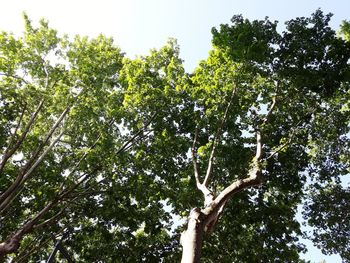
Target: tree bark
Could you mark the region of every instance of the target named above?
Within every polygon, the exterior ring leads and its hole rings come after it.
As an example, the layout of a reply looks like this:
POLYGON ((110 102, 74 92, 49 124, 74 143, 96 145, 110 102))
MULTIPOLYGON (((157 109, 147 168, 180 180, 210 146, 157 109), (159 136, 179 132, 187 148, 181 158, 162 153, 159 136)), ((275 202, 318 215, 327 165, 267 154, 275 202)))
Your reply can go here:
POLYGON ((194 208, 191 212, 189 218, 187 229, 182 233, 180 241, 183 249, 181 263, 196 263, 200 262, 201 254, 202 243, 204 234, 204 227, 203 216, 204 216, 201 212, 199 208, 194 208))
POLYGON ((20 245, 21 240, 23 236, 22 233, 21 234, 19 230, 19 233, 17 233, 10 237, 5 241, 1 243, 0 244, 0 260, 3 260, 5 256, 9 254, 17 251, 20 245))

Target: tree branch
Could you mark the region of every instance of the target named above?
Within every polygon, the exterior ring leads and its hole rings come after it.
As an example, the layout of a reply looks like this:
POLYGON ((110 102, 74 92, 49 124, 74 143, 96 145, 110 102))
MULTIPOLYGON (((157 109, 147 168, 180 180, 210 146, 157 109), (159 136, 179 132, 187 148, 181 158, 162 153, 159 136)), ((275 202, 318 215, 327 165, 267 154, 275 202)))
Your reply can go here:
POLYGON ((12 201, 13 200, 17 198, 20 194, 23 189, 23 186, 21 186, 15 191, 11 192, 9 196, 0 204, 0 215, 5 212, 10 205, 12 201))
POLYGON ((4 200, 9 196, 12 191, 16 191, 16 190, 29 176, 34 169, 40 164, 43 159, 47 154, 53 147, 57 142, 62 135, 64 130, 62 132, 53 142, 48 148, 39 158, 36 162, 35 161, 42 149, 48 142, 55 131, 61 123, 66 115, 69 113, 71 107, 67 107, 62 113, 58 120, 55 122, 46 136, 44 142, 39 145, 32 156, 26 164, 21 170, 15 181, 12 184, 5 192, 1 194, 0 199, 0 212, 3 206, 3 204, 4 200), (35 162, 34 165, 33 164, 34 161, 35 162))
POLYGON ((51 143, 40 156, 37 160, 26 173, 23 178, 23 183, 28 179, 31 174, 35 169, 43 160, 46 156, 52 149, 60 139, 63 135, 65 131, 64 128, 61 132, 51 143))
MULTIPOLYGON (((224 189, 215 199, 212 203, 210 207, 204 209, 204 214, 208 215, 206 218, 206 224, 211 224, 212 220, 217 220, 217 217, 222 210, 229 199, 235 194, 247 188, 258 185, 262 184, 262 170, 260 162, 263 154, 263 148, 261 130, 257 128, 256 135, 256 152, 255 156, 252 161, 250 170, 249 170, 247 178, 237 180, 224 189)), ((270 117, 271 116, 276 105, 276 97, 274 97, 270 108, 261 125, 262 125, 268 122, 270 117)))
POLYGON ((198 190, 199 190, 203 193, 205 200, 205 205, 209 205, 212 201, 213 199, 213 195, 211 191, 203 184, 200 181, 200 172, 199 165, 197 161, 197 151, 196 146, 198 135, 198 127, 196 127, 192 148, 192 161, 194 169, 194 174, 196 182, 196 186, 198 190))
POLYGON ((16 179, 14 183, 1 195, 0 209, 0 213, 13 201, 19 188, 27 181, 31 174, 35 169, 43 160, 46 156, 51 150, 62 136, 64 132, 64 129, 53 141, 45 150, 43 153, 37 160, 24 175, 20 174, 16 179))
MULTIPOLYGON (((64 213, 64 209, 59 212, 52 217, 39 224, 37 224, 39 220, 41 220, 45 214, 76 189, 84 182, 89 179, 91 174, 97 171, 101 167, 97 167, 91 172, 80 177, 80 180, 67 190, 63 190, 52 200, 47 203, 47 205, 28 221, 19 229, 8 237, 6 239, 4 242, 0 243, 0 258, 5 255, 13 252, 17 250, 20 244, 20 242, 26 234, 32 231, 37 227, 42 227, 53 222, 63 213, 64 213)), ((156 114, 154 114, 150 120, 145 124, 143 128, 139 130, 136 134, 125 143, 123 145, 117 152, 117 154, 120 153, 134 141, 144 130, 149 125, 156 114)), ((41 162, 43 158, 39 157, 38 161, 33 165, 34 167, 30 168, 26 174, 25 178, 27 179, 33 169, 41 162)), ((47 137, 51 137, 54 131, 57 127, 59 126, 55 124, 56 127, 51 129, 47 137)), ((48 148, 53 145, 59 140, 62 135, 60 134, 48 148)), ((66 206, 67 206, 81 195, 77 195, 77 196, 67 202, 66 206)), ((48 153, 53 146, 43 153, 42 157, 48 153)), ((100 137, 100 135, 95 142, 91 147, 95 146, 100 137)), ((57 123, 61 122, 63 118, 62 114, 57 123)), ((64 115, 68 113, 69 110, 64 112, 64 115)), ((82 159, 80 159, 76 166, 80 163, 82 159)))
POLYGON ((13 149, 17 147, 11 147, 13 144, 19 128, 23 119, 24 114, 27 107, 27 106, 26 102, 25 104, 22 111, 21 112, 19 120, 12 135, 10 139, 7 147, 3 155, 3 159, 0 164, 0 175, 4 166, 4 162, 5 164, 7 160, 12 155, 16 149, 14 151, 13 149), (13 153, 12 152, 13 150, 13 153))
POLYGON ((42 218, 46 212, 47 212, 54 206, 56 201, 58 200, 53 200, 55 201, 50 201, 46 206, 31 219, 23 225, 23 226, 8 237, 7 237, 5 241, 0 243, 0 259, 4 256, 8 254, 16 251, 20 245, 21 240, 23 239, 24 235, 32 231, 34 226, 36 222, 42 218))
POLYGON ((50 218, 44 221, 39 224, 35 225, 33 228, 34 231, 47 226, 52 224, 56 222, 62 215, 65 210, 66 207, 64 207, 64 208, 60 210, 60 211, 50 218))
POLYGON ((151 117, 149 121, 140 129, 127 141, 117 150, 116 154, 118 154, 122 152, 127 148, 129 148, 129 144, 132 144, 135 139, 150 125, 152 121, 155 117, 157 113, 154 113, 151 117))
POLYGON ((195 133, 194 137, 191 151, 192 153, 192 160, 194 171, 195 179, 198 190, 199 189, 201 188, 199 186, 201 185, 200 181, 200 177, 199 166, 197 160, 197 150, 196 146, 198 135, 198 127, 196 127, 195 133))
POLYGON ((228 103, 225 109, 225 111, 223 117, 222 117, 220 125, 219 125, 215 135, 212 148, 208 162, 208 165, 205 178, 203 182, 203 185, 207 187, 212 173, 213 167, 213 163, 214 161, 216 148, 219 143, 220 138, 222 134, 222 130, 225 123, 226 123, 229 109, 231 105, 236 92, 236 86, 233 90, 228 103))
POLYGON ((270 159, 279 152, 283 149, 290 144, 291 140, 291 137, 287 142, 281 145, 267 157, 266 156, 265 160, 269 160, 270 159))
POLYGON ((24 248, 23 251, 12 260, 11 263, 17 263, 28 262, 28 257, 35 251, 41 248, 49 242, 52 239, 43 237, 39 240, 33 240, 30 245, 24 248))
POLYGON ((206 224, 210 222, 211 218, 211 215, 215 215, 219 213, 220 209, 222 209, 228 200, 235 194, 245 189, 253 186, 260 185, 262 181, 262 172, 257 161, 253 161, 252 167, 249 172, 247 178, 237 180, 223 190, 215 199, 212 203, 211 206, 204 209, 203 213, 207 215, 207 219, 206 224))
POLYGON ((272 99, 272 102, 268 112, 263 120, 263 123, 261 124, 264 124, 268 122, 276 106, 276 102, 277 100, 275 95, 272 99))
MULTIPOLYGON (((62 136, 64 132, 64 128, 63 130, 53 141, 45 150, 32 166, 30 166, 29 170, 25 169, 22 171, 20 173, 16 178, 16 179, 12 184, 0 197, 0 211, 3 211, 4 207, 8 206, 9 202, 12 202, 13 198, 7 198, 10 196, 14 196, 13 193, 17 191, 19 187, 25 183, 25 181, 27 181, 31 174, 38 165, 43 161, 45 157, 51 150, 56 144, 62 136)), ((40 146, 39 146, 36 152, 31 159, 27 162, 31 164, 34 160, 34 158, 33 157, 37 157, 38 153, 40 152, 39 150, 40 146)), ((48 136, 46 141, 46 144, 48 140, 48 136)), ((49 135, 51 136, 53 132, 49 135)))
POLYGON ((222 210, 229 199, 235 194, 247 188, 253 186, 262 184, 262 170, 260 161, 262 154, 262 144, 260 131, 258 130, 256 135, 257 145, 256 154, 252 161, 250 170, 249 170, 247 178, 237 180, 224 189, 215 199, 208 208, 205 209, 203 213, 207 215, 206 224, 210 224, 212 220, 216 219, 218 215, 220 210, 222 210))
POLYGON ((0 76, 3 76, 16 79, 22 81, 26 84, 31 84, 27 81, 22 77, 15 75, 7 74, 9 73, 0 72, 0 76))
POLYGON ((275 151, 271 152, 269 156, 265 158, 265 160, 269 160, 271 158, 287 146, 289 145, 294 137, 299 125, 303 122, 302 121, 301 119, 295 126, 294 124, 294 128, 292 128, 291 134, 286 142, 278 147, 275 151))
POLYGON ((14 133, 11 138, 10 142, 6 150, 5 151, 3 158, 0 165, 0 174, 1 174, 5 165, 9 158, 13 155, 23 142, 26 137, 26 136, 34 122, 43 105, 44 101, 42 99, 34 113, 32 115, 22 134, 13 147, 11 148, 12 143, 14 140, 14 138, 19 127, 24 114, 25 108, 22 112, 21 116, 14 133))
POLYGON ((259 161, 261 159, 262 155, 262 139, 260 130, 257 130, 256 133, 256 153, 255 157, 256 161, 259 161))

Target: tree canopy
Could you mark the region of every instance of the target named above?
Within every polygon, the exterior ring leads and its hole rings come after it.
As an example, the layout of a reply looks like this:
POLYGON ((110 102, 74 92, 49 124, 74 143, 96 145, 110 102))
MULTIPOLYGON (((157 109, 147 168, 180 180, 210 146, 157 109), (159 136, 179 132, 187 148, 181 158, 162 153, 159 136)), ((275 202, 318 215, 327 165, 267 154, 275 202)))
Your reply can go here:
POLYGON ((331 15, 318 10, 313 15, 288 21, 283 32, 277 31, 277 23, 268 19, 251 21, 239 15, 233 17, 230 23, 213 29, 212 50, 191 74, 185 71, 176 40, 171 39, 161 48, 134 59, 127 58, 111 39, 101 35, 95 38, 61 36, 42 19, 37 27, 24 14, 25 30, 23 36, 17 37, 7 32, 0 33, 0 238, 0 256, 14 262, 35 262, 48 259, 56 240, 64 236, 63 245, 76 262, 180 262, 202 262, 304 262, 299 254, 307 249, 298 239, 303 235, 296 215, 300 204, 304 204, 304 217, 314 232, 309 238, 326 254, 338 253, 344 262, 350 262, 350 210, 349 187, 341 181, 350 171, 350 113, 350 60, 349 23, 344 21, 338 33, 329 26, 331 15))

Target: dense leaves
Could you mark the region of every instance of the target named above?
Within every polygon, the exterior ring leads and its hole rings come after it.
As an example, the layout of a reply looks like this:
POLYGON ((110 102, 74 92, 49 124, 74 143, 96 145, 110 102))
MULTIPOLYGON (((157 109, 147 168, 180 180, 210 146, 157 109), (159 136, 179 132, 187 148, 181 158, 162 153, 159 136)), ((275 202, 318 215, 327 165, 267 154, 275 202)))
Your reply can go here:
POLYGON ((310 237, 319 248, 326 254, 338 253, 342 258, 344 262, 350 262, 350 249, 349 245, 350 225, 349 223, 350 219, 350 206, 349 202, 350 198, 350 193, 349 188, 343 188, 339 185, 332 185, 313 191, 311 200, 307 204, 306 211, 304 215, 305 218, 309 218, 308 222, 310 226, 315 227, 310 237))
POLYGON ((349 173, 349 98, 349 23, 343 22, 339 38, 329 26, 330 16, 318 10, 309 18, 298 18, 287 22, 284 33, 277 32, 277 23, 267 20, 251 21, 235 15, 230 23, 213 30, 213 48, 192 74, 185 72, 176 41, 171 39, 161 48, 134 59, 127 58, 111 39, 101 35, 96 38, 59 36, 43 19, 36 28, 25 15, 25 34, 18 38, 6 32, 0 33, 0 145, 2 165, 0 175, 1 244, 7 244, 20 234, 18 246, 9 257, 16 262, 34 262, 47 259, 53 247, 53 239, 68 234, 63 242, 70 255, 80 262, 178 262, 181 256, 179 237, 191 209, 197 207, 208 208, 194 175, 195 167, 201 180, 209 173, 208 190, 216 198, 234 182, 240 182, 256 168, 263 177, 262 184, 228 196, 221 215, 211 234, 205 234, 202 255, 203 262, 302 262, 298 255, 306 249, 298 240, 302 233, 296 215, 298 205, 306 199, 305 213, 311 225, 323 231, 315 233, 312 239, 326 253, 339 253, 345 261, 349 255, 347 223, 349 200, 348 191, 342 188, 340 177, 349 173), (317 188, 310 197, 305 185, 317 188), (330 212, 336 206, 339 212, 335 215, 330 212))

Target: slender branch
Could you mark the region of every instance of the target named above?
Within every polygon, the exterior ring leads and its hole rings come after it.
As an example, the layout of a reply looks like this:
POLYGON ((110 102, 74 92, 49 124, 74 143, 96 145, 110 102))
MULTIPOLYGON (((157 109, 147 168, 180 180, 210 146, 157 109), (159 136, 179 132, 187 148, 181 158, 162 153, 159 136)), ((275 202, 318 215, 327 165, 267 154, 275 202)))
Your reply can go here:
POLYGON ((78 179, 80 180, 76 183, 69 189, 62 191, 57 197, 58 200, 62 200, 63 199, 70 194, 81 185, 91 177, 89 176, 98 170, 96 169, 95 168, 92 172, 85 174, 78 179))
POLYGON ((221 192, 215 199, 209 207, 205 209, 204 213, 208 215, 206 220, 206 224, 210 224, 214 217, 215 221, 220 210, 222 210, 228 200, 235 194, 243 190, 252 186, 259 185, 262 183, 262 170, 260 162, 262 155, 262 142, 260 130, 257 130, 256 137, 257 145, 256 150, 256 154, 252 161, 250 169, 246 178, 237 180, 232 183, 221 192))
POLYGON ((207 187, 212 173, 213 167, 213 163, 214 161, 216 148, 219 143, 220 138, 222 134, 222 131, 223 127, 227 120, 228 112, 230 108, 234 97, 236 93, 236 86, 233 90, 228 103, 225 109, 225 111, 217 130, 215 136, 213 143, 212 149, 210 155, 208 163, 208 165, 205 178, 203 182, 203 185, 207 187))
POLYGON ((67 107, 61 114, 60 116, 51 128, 46 137, 42 145, 44 145, 43 146, 47 144, 51 137, 58 127, 62 122, 66 115, 70 112, 71 108, 72 107, 67 107))
MULTIPOLYGON (((256 138, 256 152, 255 157, 252 161, 251 167, 246 178, 237 180, 232 183, 221 192, 210 205, 201 211, 206 215, 205 219, 204 224, 210 227, 212 222, 216 222, 217 218, 218 215, 225 205, 230 198, 235 194, 241 191, 250 187, 260 185, 262 182, 262 174, 261 159, 263 154, 261 129, 257 129, 256 138)), ((262 125, 268 122, 271 115, 276 106, 276 98, 274 97, 269 110, 267 114, 263 120, 261 124, 262 125)), ((288 141, 279 147, 264 160, 274 157, 273 156, 280 151, 290 143, 294 135, 297 128, 292 132, 292 134, 288 141)), ((300 122, 295 126, 297 127, 301 122, 300 122)))
POLYGON ((35 162, 42 149, 48 142, 55 131, 61 123, 66 115, 70 112, 70 107, 67 107, 62 113, 58 120, 55 123, 51 128, 47 135, 46 136, 44 142, 37 147, 32 156, 26 164, 21 170, 15 181, 12 184, 5 192, 1 194, 0 199, 0 210, 3 205, 3 201, 9 196, 11 192, 17 189, 28 177, 35 168, 40 164, 43 159, 47 154, 53 147, 57 142, 62 135, 63 133, 60 134, 48 148, 40 158, 35 162))
POLYGON ((52 239, 43 237, 39 240, 33 240, 37 242, 32 242, 31 245, 23 249, 23 252, 22 252, 11 261, 11 263, 17 263, 28 262, 28 257, 33 254, 33 253, 39 249, 44 247, 44 246, 52 239))
POLYGON ((45 72, 46 77, 45 78, 45 89, 48 88, 49 84, 49 75, 47 67, 48 65, 44 58, 41 58, 44 72, 45 72))
MULTIPOLYGON (((255 157, 258 162, 262 157, 263 150, 262 149, 262 139, 261 128, 258 128, 256 132, 256 142, 257 140, 256 147, 256 155, 255 157)), ((265 118, 262 119, 261 127, 266 124, 269 120, 276 106, 276 97, 275 95, 272 99, 272 103, 271 104, 268 112, 265 117, 265 118)))
MULTIPOLYGON (((74 166, 72 170, 71 170, 67 176, 68 177, 69 177, 75 173, 75 172, 79 167, 82 162, 83 161, 84 161, 89 152, 96 147, 97 143, 98 143, 102 136, 102 132, 100 132, 99 136, 97 138, 91 146, 85 151, 83 155, 79 160, 74 166)), ((115 120, 113 119, 108 123, 108 127, 112 125, 113 124, 115 120)), ((61 190, 64 186, 64 183, 63 182, 60 188, 61 190)))
MULTIPOLYGON (((23 189, 23 185, 19 187, 20 188, 15 190, 17 191, 12 191, 8 197, 2 202, 1 201, 0 208, 0 214, 4 213, 10 205, 13 199, 14 201, 19 196, 23 189)), ((5 214, 4 217, 6 216, 5 214)))
POLYGON ((27 81, 22 77, 15 75, 8 74, 3 72, 0 72, 0 76, 3 76, 11 78, 17 79, 24 82, 26 84, 31 84, 27 81))
POLYGON ((285 148, 285 147, 289 145, 291 141, 291 137, 287 142, 281 145, 267 157, 266 156, 265 160, 269 160, 270 159, 275 155, 285 148))
POLYGON ((62 136, 64 132, 64 129, 53 141, 45 150, 43 153, 37 160, 24 175, 21 175, 17 177, 15 182, 1 195, 0 212, 4 211, 6 208, 15 198, 17 196, 16 193, 23 184, 27 181, 31 174, 35 169, 43 160, 46 156, 51 150, 62 136))
MULTIPOLYGON (((52 222, 59 216, 58 214, 39 224, 37 224, 39 220, 41 220, 45 214, 70 194, 82 184, 90 178, 90 175, 100 169, 100 167, 96 167, 91 173, 83 175, 77 183, 76 183, 70 188, 66 190, 62 190, 54 199, 48 202, 46 206, 14 233, 7 238, 4 242, 0 243, 0 257, 12 252, 16 251, 19 246, 20 242, 26 234, 34 230, 36 226, 43 226, 52 222)), ((146 123, 145 126, 141 129, 118 150, 117 153, 121 152, 133 142, 143 131, 151 122, 155 115, 155 113, 149 122, 146 123)), ((79 197, 79 195, 68 201, 67 206, 79 197)), ((56 142, 57 142, 60 139, 58 137, 56 142)), ((96 145, 97 141, 93 146, 96 145)), ((49 134, 52 132, 50 130, 49 134)))
POLYGON ((200 172, 199 165, 197 161, 197 151, 196 146, 198 135, 198 127, 196 127, 192 148, 192 161, 194 169, 194 173, 196 182, 197 189, 201 191, 203 193, 205 200, 205 204, 206 206, 210 204, 211 203, 213 199, 213 195, 211 191, 203 184, 200 181, 200 172))
POLYGON ((16 179, 14 183, 1 195, 0 209, 1 213, 15 198, 17 196, 16 193, 18 190, 25 182, 29 177, 36 167, 42 162, 45 157, 51 150, 59 140, 62 136, 64 132, 64 129, 53 141, 46 149, 44 152, 25 174, 20 174, 16 179))
POLYGON ((262 155, 262 143, 261 132, 262 131, 258 130, 256 132, 256 153, 255 157, 256 161, 259 161, 261 159, 262 155))
MULTIPOLYGON (((9 152, 13 151, 14 146, 11 150, 11 147, 13 144, 19 128, 20 128, 22 120, 23 120, 24 114, 27 108, 27 106, 26 102, 21 112, 20 116, 19 121, 18 121, 14 131, 10 139, 7 147, 4 153, 4 157, 9 155, 9 152)), ((2 170, 1 168, 3 167, 2 164, 4 162, 1 162, 0 172, 2 170)))
MULTIPOLYGON (((58 195, 52 200, 39 212, 30 220, 22 227, 24 228, 22 228, 25 233, 23 234, 25 234, 33 230, 36 223, 52 208, 61 200, 62 200, 63 196, 65 196, 65 192, 64 194, 58 195)), ((69 201, 73 202, 75 199, 75 198, 69 201)), ((64 208, 65 210, 65 207, 64 208)))
POLYGON ((23 183, 28 179, 31 174, 35 169, 43 160, 46 156, 52 149, 60 139, 63 135, 65 131, 64 128, 61 132, 51 143, 40 156, 37 160, 26 173, 23 178, 22 183, 23 183))
POLYGON ((105 191, 89 190, 91 189, 90 186, 84 191, 79 192, 77 191, 78 192, 73 192, 68 195, 67 194, 67 198, 69 195, 69 198, 74 197, 84 197, 86 195, 92 196, 101 194, 105 194, 109 191, 105 191))
POLYGON ((46 212, 50 210, 53 205, 55 204, 54 201, 51 201, 39 212, 31 219, 25 223, 22 227, 9 236, 8 236, 4 242, 0 243, 0 258, 8 254, 16 251, 20 245, 20 243, 24 236, 25 235, 33 230, 33 228, 36 222, 42 218, 46 212))
POLYGON ((265 160, 269 160, 270 159, 279 152, 283 149, 290 144, 295 135, 297 130, 298 130, 298 126, 302 123, 302 120, 300 120, 295 126, 294 124, 294 128, 292 128, 291 134, 286 142, 278 147, 276 150, 271 153, 270 154, 269 156, 265 158, 265 160))
POLYGON ((272 102, 268 112, 263 120, 263 123, 261 124, 264 124, 268 122, 276 106, 276 102, 277 100, 275 95, 272 99, 272 102))
POLYGON ((200 181, 200 177, 199 166, 197 160, 197 150, 196 146, 198 135, 198 127, 196 127, 196 129, 193 141, 192 150, 191 148, 192 154, 192 160, 194 171, 195 178, 197 187, 199 189, 201 184, 200 181))
MULTIPOLYGON (((43 105, 44 101, 42 99, 34 113, 32 115, 22 134, 13 147, 10 150, 11 141, 5 152, 2 160, 0 166, 0 174, 1 174, 5 165, 9 158, 13 155, 23 142, 26 137, 26 136, 34 122, 43 105)), ((23 118, 24 110, 23 111, 21 115, 20 120, 12 137, 11 142, 12 140, 13 140, 22 119, 23 118)))
MULTIPOLYGON (((89 176, 99 170, 100 167, 98 167, 94 169, 89 173, 81 175, 78 179, 79 181, 73 185, 70 189, 64 191, 60 194, 58 198, 61 200, 67 196, 71 193, 91 177, 89 176)), ((156 114, 157 113, 153 114, 150 120, 145 124, 143 128, 138 131, 134 136, 125 143, 123 145, 117 152, 116 154, 120 153, 124 150, 132 146, 128 145, 128 144, 135 140, 138 135, 140 135, 143 130, 148 127, 151 122, 156 115, 156 114)), ((69 174, 70 176, 79 166, 79 165, 87 155, 87 151, 78 162, 73 169, 69 174)), ((90 146, 89 150, 93 149, 96 146, 102 135, 103 134, 100 134, 92 146, 90 146)), ((114 121, 115 120, 112 120, 109 125, 111 125, 114 121)))
POLYGON ((56 196, 54 199, 47 203, 47 205, 28 221, 18 230, 13 234, 6 239, 7 240, 0 244, 0 256, 2 256, 1 247, 7 244, 13 243, 17 246, 19 246, 19 243, 26 234, 32 231, 45 226, 52 223, 63 214, 67 206, 79 197, 78 196, 68 201, 66 205, 56 214, 52 217, 39 224, 36 223, 48 212, 56 205, 67 195, 71 192, 83 182, 87 178, 85 178, 70 189, 56 196))
POLYGON ((61 217, 62 217, 63 213, 64 213, 66 208, 68 207, 69 203, 67 203, 61 210, 54 215, 48 219, 34 226, 33 229, 34 231, 39 229, 45 227, 54 223, 61 217))
MULTIPOLYGON (((235 194, 245 189, 253 186, 260 185, 262 181, 262 169, 260 163, 263 154, 261 129, 257 129, 256 134, 256 152, 255 157, 252 161, 251 167, 246 178, 237 180, 232 183, 221 192, 215 199, 212 203, 212 205, 204 210, 204 213, 208 215, 205 223, 210 225, 213 218, 217 221, 217 217, 229 199, 235 194)), ((261 125, 267 123, 276 105, 276 98, 274 97, 270 108, 261 125)))
POLYGON ((125 152, 129 150, 129 149, 133 147, 133 145, 134 145, 141 141, 149 135, 153 130, 151 129, 147 130, 146 132, 146 129, 142 135, 138 135, 140 136, 134 140, 133 143, 134 144, 129 144, 128 146, 124 148, 123 152, 125 152))
POLYGON ((154 113, 151 117, 149 121, 140 129, 127 141, 117 150, 116 154, 118 154, 122 152, 127 148, 128 148, 130 143, 131 145, 135 139, 149 126, 155 117, 157 113, 154 113))

